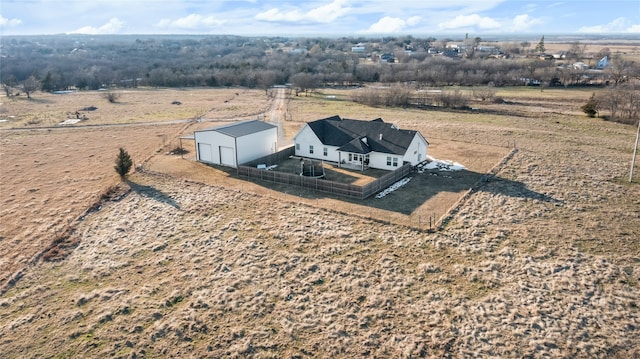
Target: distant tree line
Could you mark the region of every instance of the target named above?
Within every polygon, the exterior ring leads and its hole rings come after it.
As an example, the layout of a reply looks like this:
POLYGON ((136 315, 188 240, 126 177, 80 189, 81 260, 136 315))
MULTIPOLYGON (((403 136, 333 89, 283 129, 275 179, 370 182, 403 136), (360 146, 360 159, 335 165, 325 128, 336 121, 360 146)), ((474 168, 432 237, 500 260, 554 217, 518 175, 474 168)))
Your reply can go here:
MULTIPOLYGON (((381 91, 356 94, 354 100, 369 102, 377 96, 382 105, 406 106, 404 87, 409 86, 414 89, 455 86, 472 86, 486 88, 506 86, 535 85, 540 87, 597 84, 618 87, 640 78, 640 65, 619 57, 611 59, 611 64, 598 79, 585 69, 567 66, 561 68, 554 62, 522 54, 542 53, 545 49, 543 36, 533 50, 530 42, 504 43, 497 58, 484 55, 479 51, 480 37, 466 37, 462 42, 466 47, 457 56, 446 56, 449 39, 417 38, 409 36, 375 39, 343 37, 334 39, 320 38, 291 39, 280 37, 200 36, 136 36, 132 35, 106 36, 62 35, 58 36, 40 36, 2 37, 0 81, 7 96, 20 89, 28 97, 35 91, 86 90, 125 88, 142 86, 161 87, 225 87, 236 86, 268 90, 273 85, 290 83, 297 94, 309 94, 322 86, 359 86, 366 83, 377 83, 392 86, 395 93, 383 96, 381 91), (351 52, 352 46, 366 44, 366 54, 351 52), (393 54, 394 63, 379 61, 380 54, 393 54)), ((566 53, 567 58, 578 59, 584 55, 586 48, 574 43, 566 53)), ((438 102, 460 104, 455 93, 443 92, 438 102)), ((628 116, 627 106, 621 106, 612 116, 628 116)), ((603 50, 595 56, 611 54, 603 50)))

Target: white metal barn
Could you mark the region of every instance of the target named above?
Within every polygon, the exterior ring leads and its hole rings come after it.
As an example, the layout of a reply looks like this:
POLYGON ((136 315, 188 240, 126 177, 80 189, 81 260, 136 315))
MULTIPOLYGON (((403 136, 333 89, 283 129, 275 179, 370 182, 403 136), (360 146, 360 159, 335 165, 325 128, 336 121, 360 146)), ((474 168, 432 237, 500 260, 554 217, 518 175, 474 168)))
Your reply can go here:
POLYGON ((276 152, 277 150, 277 126, 261 121, 253 120, 251 121, 240 122, 209 129, 195 131, 194 136, 196 151, 196 159, 201 162, 221 165, 235 168, 239 165, 276 152))

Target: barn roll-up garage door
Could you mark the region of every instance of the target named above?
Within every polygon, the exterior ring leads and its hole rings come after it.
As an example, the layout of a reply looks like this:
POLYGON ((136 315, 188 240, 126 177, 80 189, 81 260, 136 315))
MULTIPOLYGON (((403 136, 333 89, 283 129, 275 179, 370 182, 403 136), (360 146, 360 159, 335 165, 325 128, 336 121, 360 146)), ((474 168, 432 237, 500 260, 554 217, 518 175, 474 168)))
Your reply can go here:
POLYGON ((199 160, 203 162, 206 162, 213 163, 213 158, 211 145, 206 143, 198 143, 199 160))
POLYGON ((220 146, 219 148, 220 152, 220 164, 230 166, 234 167, 235 165, 233 148, 231 147, 220 146))

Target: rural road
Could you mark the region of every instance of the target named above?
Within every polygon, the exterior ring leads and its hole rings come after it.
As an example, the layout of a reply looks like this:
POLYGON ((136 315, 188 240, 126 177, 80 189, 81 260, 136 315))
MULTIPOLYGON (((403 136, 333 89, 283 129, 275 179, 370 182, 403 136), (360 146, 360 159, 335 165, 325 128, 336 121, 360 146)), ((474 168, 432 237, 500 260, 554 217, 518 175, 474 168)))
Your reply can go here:
POLYGON ((271 106, 266 113, 266 117, 268 122, 278 127, 278 144, 280 148, 288 146, 292 143, 292 139, 287 139, 285 134, 284 127, 284 121, 286 120, 287 106, 287 100, 285 92, 285 88, 276 88, 275 96, 271 106))

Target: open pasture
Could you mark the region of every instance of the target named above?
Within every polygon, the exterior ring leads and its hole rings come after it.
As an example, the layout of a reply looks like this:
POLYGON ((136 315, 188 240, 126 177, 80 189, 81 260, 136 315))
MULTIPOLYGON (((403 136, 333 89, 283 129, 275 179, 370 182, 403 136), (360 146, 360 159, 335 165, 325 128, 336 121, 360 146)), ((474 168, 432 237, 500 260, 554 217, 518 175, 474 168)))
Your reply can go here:
MULTIPOLYGON (((636 128, 585 117, 575 111, 590 94, 582 91, 558 92, 551 107, 545 108, 545 100, 535 100, 539 90, 526 89, 500 93, 511 104, 493 105, 474 104, 478 112, 373 108, 325 98, 337 91, 289 100, 287 126, 293 131, 307 121, 336 114, 347 118, 368 119, 380 117, 399 126, 421 131, 429 141, 431 157, 459 162, 478 175, 496 169, 495 177, 464 197, 442 231, 430 234, 401 224, 432 201, 455 204, 465 192, 464 188, 428 194, 404 187, 374 203, 359 203, 307 193, 299 193, 233 178, 233 172, 217 169, 185 159, 166 153, 178 144, 178 137, 215 123, 183 123, 87 128, 0 131, 3 195, 0 211, 2 273, 22 271, 22 276, 0 296, 0 350, 8 357, 134 357, 198 356, 309 357, 460 357, 477 355, 499 357, 631 357, 640 355, 638 343, 640 282, 640 186, 626 182, 636 128), (118 146, 126 147, 143 169, 113 191, 125 196, 100 201, 100 196, 119 181, 111 168, 118 146), (66 225, 77 242, 67 258, 53 262, 32 260, 66 225), (501 166, 495 167, 515 143, 519 151, 501 166), (542 110, 531 111, 524 98, 531 98, 542 110), (80 220, 76 220, 96 203, 101 204, 80 220)), ((267 100, 238 110, 237 117, 266 111, 267 100)), ((442 188, 464 178, 438 176, 442 188)), ((220 95, 219 107, 225 107, 225 96, 220 95)))

